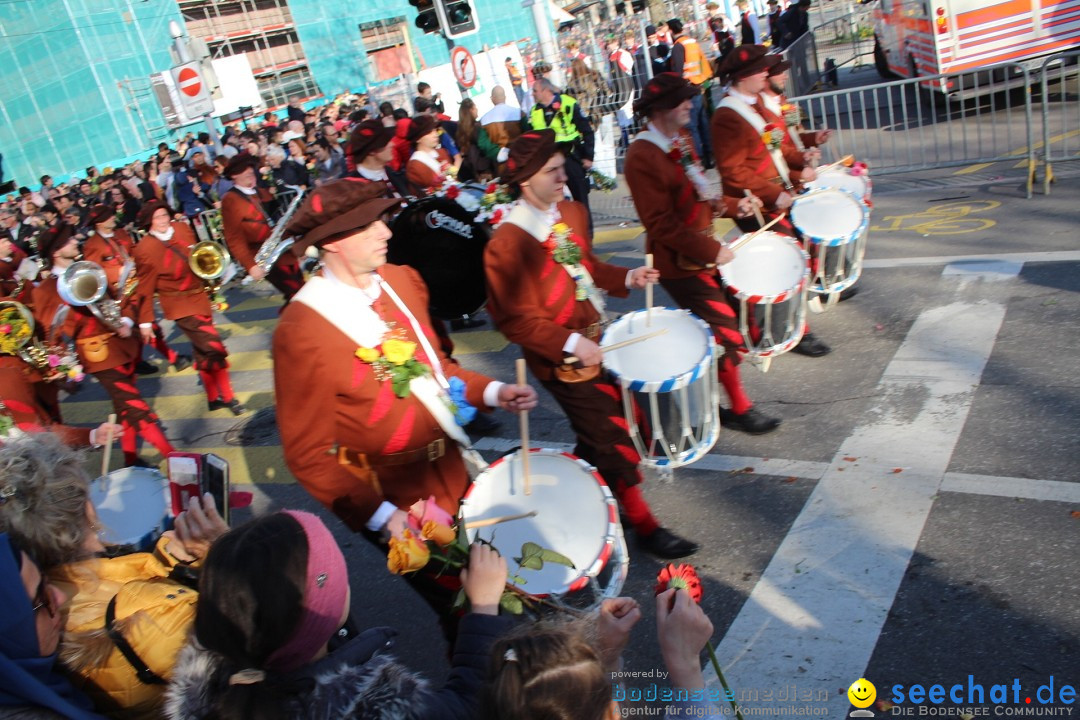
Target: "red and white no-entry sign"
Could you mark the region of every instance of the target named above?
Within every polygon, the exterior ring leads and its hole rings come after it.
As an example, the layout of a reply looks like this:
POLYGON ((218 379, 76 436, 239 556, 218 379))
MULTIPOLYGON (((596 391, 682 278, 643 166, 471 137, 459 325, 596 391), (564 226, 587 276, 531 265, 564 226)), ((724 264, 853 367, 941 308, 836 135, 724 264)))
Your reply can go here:
POLYGON ((197 97, 202 89, 202 83, 201 79, 196 71, 189 67, 183 67, 177 75, 178 86, 181 92, 190 97, 197 97))
POLYGON ((189 62, 172 68, 171 73, 183 111, 190 119, 196 119, 213 112, 214 106, 207 85, 199 71, 199 62, 189 62))

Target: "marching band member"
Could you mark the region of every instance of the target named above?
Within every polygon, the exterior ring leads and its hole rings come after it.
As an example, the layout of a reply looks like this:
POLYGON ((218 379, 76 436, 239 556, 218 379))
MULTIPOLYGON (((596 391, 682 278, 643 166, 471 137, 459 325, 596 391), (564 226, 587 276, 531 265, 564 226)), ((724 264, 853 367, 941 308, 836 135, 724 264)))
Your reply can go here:
POLYGON ((816 164, 820 159, 821 154, 819 149, 833 134, 833 130, 804 131, 800 125, 787 126, 782 108, 787 102, 784 92, 786 86, 787 72, 791 66, 790 61, 783 60, 769 69, 766 83, 760 94, 762 115, 771 123, 778 123, 786 127, 788 141, 794 143, 794 134, 799 138, 800 150, 805 150, 807 164, 816 164))
POLYGON ((413 148, 413 152, 406 166, 407 187, 410 195, 417 197, 425 197, 440 188, 447 178, 452 166, 450 155, 440 146, 438 120, 430 114, 421 114, 412 118, 406 137, 413 148))
POLYGON ((239 154, 230 159, 223 174, 235 184, 221 198, 221 214, 225 242, 233 258, 256 281, 265 279, 282 294, 286 305, 305 282, 297 258, 292 253, 283 253, 268 272, 255 263, 255 257, 264 242, 272 233, 269 216, 264 202, 270 202, 269 194, 262 196, 266 191, 256 186, 258 159, 246 154, 239 154))
MULTIPOLYGON (((713 115, 711 129, 717 167, 720 173, 724 196, 742 197, 747 189, 764 203, 763 214, 768 219, 788 210, 801 187, 801 182, 813 180, 816 176, 812 167, 805 165, 805 157, 791 144, 782 143, 786 132, 783 123, 770 125, 762 114, 760 93, 766 85, 769 69, 780 62, 780 56, 768 54, 765 47, 758 45, 742 45, 727 56, 719 68, 722 75, 730 79, 730 88, 713 115)), ((792 352, 813 357, 823 356, 831 351, 828 345, 807 330, 792 352)), ((735 222, 745 233, 759 228, 756 218, 739 217, 735 222)), ((772 227, 775 231, 798 236, 787 217, 772 227)))
MULTIPOLYGON (((402 538, 411 505, 433 496, 443 510, 454 515, 470 479, 458 444, 469 445, 457 421, 471 409, 503 408, 515 412, 535 407, 538 398, 532 387, 503 384, 449 362, 440 351, 429 320, 427 288, 412 268, 386 264, 387 241, 391 234, 382 217, 401 200, 386 197, 383 184, 344 179, 320 186, 309 195, 288 226, 289 235, 297 238, 293 249, 298 255, 315 246, 323 259, 323 274, 311 277, 282 314, 272 342, 278 422, 286 464, 303 487, 354 530, 379 546, 390 535, 402 538), (461 412, 455 417, 447 400, 461 412)), ((415 573, 405 577, 442 616, 447 612, 453 592, 427 574, 415 573)))
POLYGON ((601 352, 597 342, 602 318, 602 304, 597 287, 624 298, 630 288, 643 288, 659 276, 655 270, 643 267, 631 270, 599 261, 590 249, 586 207, 574 201, 562 201, 566 181, 565 158, 556 145, 556 134, 553 130, 526 131, 511 146, 504 179, 511 188, 520 190, 521 199, 491 237, 484 253, 490 313, 501 332, 511 341, 521 345, 529 368, 560 404, 569 419, 578 441, 575 453, 595 466, 615 493, 625 517, 639 537, 640 545, 661 558, 676 558, 695 553, 699 546, 660 526, 640 490, 639 457, 625 427, 619 389, 600 374, 601 352), (564 372, 563 357, 578 356, 585 372, 564 372))
MULTIPOLYGON (((133 264, 127 279, 135 281, 134 261, 131 255, 135 242, 125 229, 117 227, 116 211, 106 205, 101 204, 91 207, 86 222, 94 231, 84 244, 82 250, 84 259, 97 263, 103 268, 111 288, 110 293, 124 304, 132 304, 141 301, 142 296, 121 286, 121 278, 125 266, 129 261, 133 264)), ((151 346, 164 357, 179 372, 191 366, 191 357, 179 354, 168 345, 159 324, 155 322, 153 326, 153 339, 151 346)), ((158 369, 144 361, 140 353, 136 368, 137 374, 152 374, 158 369)))
POLYGON ((228 370, 228 352, 213 323, 211 302, 202 281, 189 266, 191 250, 197 241, 191 226, 183 222, 172 222, 169 207, 157 200, 146 203, 139 212, 137 224, 148 232, 133 251, 138 271, 138 291, 142 297, 139 310, 139 326, 144 342, 150 342, 153 336, 154 309, 153 298, 157 294, 166 318, 173 320, 191 341, 197 370, 206 392, 209 410, 228 409, 236 416, 247 411, 234 394, 228 370))
POLYGON ((386 187, 385 197, 403 197, 408 194, 407 187, 400 180, 400 174, 390 175, 386 170, 393 157, 393 147, 392 143, 395 133, 395 128, 386 126, 378 120, 364 120, 351 132, 349 144, 350 150, 356 169, 349 175, 371 182, 383 183, 386 187))
POLYGON ((78 242, 70 225, 58 225, 42 234, 39 246, 42 258, 51 274, 36 287, 33 294, 35 319, 43 329, 47 341, 59 341, 62 336, 73 338, 82 369, 95 377, 109 395, 123 430, 121 444, 126 466, 143 464, 137 455, 137 435, 152 444, 163 457, 175 450, 161 430, 158 418, 143 398, 136 384, 135 366, 141 345, 133 336, 134 320, 128 315, 122 315, 119 328, 113 328, 103 322, 85 306, 73 306, 66 303, 58 293, 58 277, 79 258, 78 242))
POLYGON ((720 205, 719 211, 730 216, 752 215, 757 198, 710 198, 703 170, 698 164, 687 133, 696 87, 673 73, 661 73, 647 83, 634 111, 648 118, 647 128, 632 142, 626 156, 625 175, 636 209, 647 234, 646 252, 653 253, 661 284, 675 302, 709 323, 717 343, 725 349, 717 374, 730 400, 731 409, 720 409, 723 426, 757 435, 775 430, 782 422, 757 410, 745 392, 738 368, 743 341, 736 314, 722 288, 715 268, 706 268, 710 264, 721 265, 733 260, 733 253, 710 235, 714 211, 709 199, 720 205))

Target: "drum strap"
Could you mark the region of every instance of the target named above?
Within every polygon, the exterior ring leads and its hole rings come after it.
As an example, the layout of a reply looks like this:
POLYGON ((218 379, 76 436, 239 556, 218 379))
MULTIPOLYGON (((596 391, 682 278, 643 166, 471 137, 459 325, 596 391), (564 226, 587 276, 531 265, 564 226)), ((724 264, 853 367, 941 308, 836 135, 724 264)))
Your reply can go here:
POLYGON ((165 680, 151 670, 148 666, 139 656, 115 626, 115 617, 116 595, 110 601, 107 607, 105 617, 105 629, 107 634, 117 648, 135 671, 138 678, 143 684, 152 685, 163 685, 168 684, 165 680))

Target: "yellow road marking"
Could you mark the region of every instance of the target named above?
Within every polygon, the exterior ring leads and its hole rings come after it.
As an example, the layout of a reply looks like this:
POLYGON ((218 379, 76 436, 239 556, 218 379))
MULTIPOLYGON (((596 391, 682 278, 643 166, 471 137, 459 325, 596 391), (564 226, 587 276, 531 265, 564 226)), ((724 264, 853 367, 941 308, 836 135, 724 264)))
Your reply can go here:
POLYGON ((473 331, 462 333, 452 333, 451 337, 454 343, 454 356, 467 355, 488 352, 498 352, 507 347, 509 343, 501 333, 493 330, 487 331, 473 331))
POLYGON ((230 306, 226 313, 233 311, 239 312, 262 309, 280 307, 282 301, 280 297, 275 295, 267 297, 257 296, 251 297, 237 304, 230 306))
POLYGON ((604 230, 594 233, 593 246, 597 245, 628 241, 636 239, 644 231, 642 226, 637 225, 624 228, 616 228, 608 230, 604 230))
POLYGON ((953 175, 961 175, 975 173, 983 170, 992 166, 995 163, 983 163, 974 165, 955 171, 953 175))
MULTIPOLYGON (((210 418, 228 419, 233 417, 230 412, 223 410, 211 412, 207 410, 206 399, 199 386, 195 385, 193 376, 192 389, 198 390, 198 394, 143 396, 148 403, 167 425, 170 420, 210 418)), ((99 424, 114 410, 111 400, 80 401, 73 399, 67 399, 61 405, 64 422, 74 424, 99 424)), ((273 394, 271 388, 265 390, 236 392, 236 395, 251 413, 262 408, 273 406, 273 394)))

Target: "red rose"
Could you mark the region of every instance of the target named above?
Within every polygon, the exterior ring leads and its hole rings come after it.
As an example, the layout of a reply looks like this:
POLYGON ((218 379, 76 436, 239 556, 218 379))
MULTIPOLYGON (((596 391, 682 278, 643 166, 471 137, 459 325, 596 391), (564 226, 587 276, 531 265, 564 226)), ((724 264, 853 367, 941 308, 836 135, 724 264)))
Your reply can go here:
POLYGON ((450 185, 446 190, 446 196, 450 199, 456 199, 460 194, 460 188, 456 185, 450 185))
POLYGON ((657 577, 655 592, 658 595, 667 590, 673 588, 687 591, 696 604, 701 602, 703 592, 700 580, 693 566, 688 564, 681 564, 677 566, 670 564, 661 570, 657 577))
POLYGON ((492 214, 489 222, 493 225, 498 224, 502 219, 503 215, 503 211, 501 208, 497 208, 492 214))
POLYGON ((682 153, 678 147, 673 147, 668 151, 668 156, 673 160, 677 162, 681 162, 682 157, 682 153))
POLYGON ((489 194, 497 192, 498 188, 498 183, 493 182, 488 185, 486 189, 486 193, 489 194))

